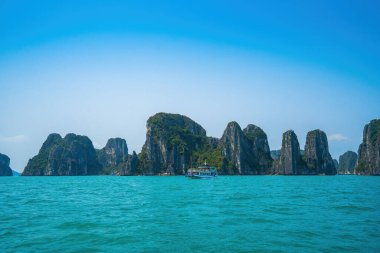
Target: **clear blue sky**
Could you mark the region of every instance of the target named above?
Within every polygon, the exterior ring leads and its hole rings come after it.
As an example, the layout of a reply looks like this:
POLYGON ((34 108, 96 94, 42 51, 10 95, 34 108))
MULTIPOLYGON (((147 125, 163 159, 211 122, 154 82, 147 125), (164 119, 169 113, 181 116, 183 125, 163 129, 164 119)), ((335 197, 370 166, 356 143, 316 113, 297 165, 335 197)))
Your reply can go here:
POLYGON ((282 132, 293 128, 303 146, 307 131, 317 128, 324 130, 330 138, 330 151, 335 159, 346 150, 356 151, 361 140, 363 126, 372 119, 380 117, 380 28, 379 1, 136 1, 31 1, 1 0, 0 5, 0 99, 1 103, 0 136, 0 152, 9 155, 13 169, 23 171, 28 159, 35 155, 48 134, 55 131, 63 135, 69 132, 88 135, 97 147, 102 147, 108 138, 119 136, 126 139, 130 149, 139 152, 145 139, 145 121, 151 114, 162 111, 185 114, 201 124, 211 136, 220 137, 228 121, 235 120, 244 128, 249 122, 261 126, 266 132, 272 149, 280 148, 282 132))

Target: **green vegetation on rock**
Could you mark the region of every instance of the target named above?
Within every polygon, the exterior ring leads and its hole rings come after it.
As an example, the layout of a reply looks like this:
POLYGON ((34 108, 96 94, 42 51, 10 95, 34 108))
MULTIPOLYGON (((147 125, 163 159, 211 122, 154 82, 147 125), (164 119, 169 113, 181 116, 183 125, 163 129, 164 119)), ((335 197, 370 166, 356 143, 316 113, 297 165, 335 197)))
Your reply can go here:
MULTIPOLYGON (((182 174, 191 166, 191 161, 196 161, 198 158, 200 150, 208 151, 206 131, 199 125, 187 117, 179 114, 157 113, 157 114, 149 118, 147 122, 147 138, 140 155, 140 159, 138 171, 140 171, 144 174, 157 174, 161 173, 182 174)), ((212 157, 210 153, 207 157, 212 157)))
POLYGON ((221 169, 223 164, 223 160, 224 158, 222 153, 222 149, 220 147, 216 148, 213 148, 208 146, 200 150, 194 151, 192 154, 192 161, 193 165, 191 166, 195 167, 201 165, 206 161, 209 165, 216 167, 217 169, 221 169))
POLYGON ((29 161, 22 174, 22 175, 33 176, 39 176, 48 175, 55 176, 64 175, 68 176, 73 175, 93 175, 100 174, 101 167, 97 160, 96 153, 92 143, 89 137, 72 134, 67 134, 64 139, 58 134, 50 134, 42 146, 38 154, 29 161))
POLYGON ((378 142, 376 141, 380 141, 380 120, 372 120, 370 124, 371 124, 370 139, 371 143, 374 145, 378 142))
POLYGON ((248 125, 244 132, 236 122, 230 122, 227 127, 221 139, 207 137, 206 132, 201 126, 189 118, 180 114, 158 113, 148 119, 146 141, 140 155, 139 171, 143 172, 143 174, 159 174, 163 173, 174 174, 183 174, 191 167, 195 167, 202 164, 206 161, 210 165, 221 169, 221 173, 230 174, 264 174, 268 172, 272 164, 272 160, 265 132, 259 127, 252 125, 248 125))
POLYGON ((358 155, 358 164, 355 170, 355 174, 370 175, 380 175, 380 119, 374 119, 368 124, 364 127, 363 140, 359 148, 358 155))

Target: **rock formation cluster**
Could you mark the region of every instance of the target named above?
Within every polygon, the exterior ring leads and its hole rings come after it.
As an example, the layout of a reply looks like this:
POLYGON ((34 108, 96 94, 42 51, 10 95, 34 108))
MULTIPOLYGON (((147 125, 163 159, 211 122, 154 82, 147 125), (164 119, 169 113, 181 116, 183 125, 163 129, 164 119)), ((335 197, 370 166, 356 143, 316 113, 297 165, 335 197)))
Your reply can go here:
POLYGON ((274 174, 285 175, 336 175, 336 167, 330 154, 326 134, 319 129, 308 132, 306 139, 306 143, 304 148, 304 152, 301 153, 300 146, 296 135, 291 129, 283 134, 282 147, 278 159, 274 161, 273 172, 274 174))
POLYGON ((100 170, 101 166, 98 162, 96 152, 91 141, 88 137, 77 135, 70 133, 63 138, 58 134, 50 134, 47 139, 43 144, 38 154, 29 161, 22 174, 22 175, 35 176, 49 175, 50 176, 68 176, 91 175, 95 175, 100 174, 100 170))
MULTIPOLYGON (((330 155, 326 134, 318 129, 308 132, 304 149, 301 150, 297 136, 292 129, 283 133, 281 150, 270 151, 266 133, 259 127, 252 124, 243 129, 235 121, 228 123, 220 139, 207 136, 205 129, 190 118, 178 114, 158 113, 148 118, 146 140, 139 155, 134 151, 129 155, 127 142, 120 138, 110 138, 104 148, 96 150, 88 137, 68 133, 63 139, 59 134, 50 134, 42 146, 38 154, 29 161, 22 175, 32 175, 37 176, 48 175, 53 176, 98 175, 102 174, 111 175, 183 175, 188 169, 206 162, 218 168, 220 174, 233 175, 336 175, 337 171, 341 174, 351 174, 376 175, 380 174, 380 120, 374 120, 364 128, 363 142, 360 146, 358 158, 354 152, 347 152, 340 157, 339 165, 330 155)), ((5 167, 9 166, 9 159, 0 154, 0 172, 5 175, 5 167)))

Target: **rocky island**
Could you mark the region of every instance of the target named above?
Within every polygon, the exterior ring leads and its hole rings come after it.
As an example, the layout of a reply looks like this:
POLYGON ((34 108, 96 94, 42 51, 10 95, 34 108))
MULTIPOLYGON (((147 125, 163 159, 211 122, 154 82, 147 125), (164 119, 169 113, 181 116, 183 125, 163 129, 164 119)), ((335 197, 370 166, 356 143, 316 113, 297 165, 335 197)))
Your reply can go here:
POLYGON ((336 175, 336 168, 329 152, 328 144, 326 135, 323 131, 319 130, 310 131, 307 135, 304 152, 301 152, 299 143, 296 135, 292 129, 283 134, 282 147, 279 153, 279 157, 275 161, 273 167, 273 174, 284 175, 336 175))
MULTIPOLYGON (((282 143, 282 147, 280 151, 278 157, 275 161, 273 165, 273 173, 280 175, 295 175, 304 174, 306 169, 306 165, 302 158, 299 142, 297 137, 293 130, 289 130, 283 134, 282 143)), ((306 173, 307 175, 307 170, 306 173)))
POLYGON ((9 165, 10 165, 10 158, 6 155, 0 153, 0 176, 12 176, 13 174, 12 170, 9 165))
POLYGON ((365 127, 363 141, 359 150, 359 158, 357 163, 353 152, 348 152, 341 156, 339 164, 331 158, 326 134, 318 129, 308 132, 304 149, 301 151, 297 136, 293 130, 286 131, 282 137, 282 150, 270 151, 267 135, 261 128, 253 124, 249 124, 243 130, 235 120, 227 124, 222 136, 218 138, 207 136, 206 130, 196 122, 184 115, 165 113, 158 113, 148 118, 147 125, 146 140, 139 154, 134 151, 129 155, 126 139, 118 138, 110 138, 104 148, 96 150, 88 137, 74 134, 68 134, 63 138, 58 134, 50 134, 42 146, 38 154, 29 161, 22 175, 31 176, 113 175, 184 175, 188 169, 206 161, 219 169, 219 174, 230 175, 334 175, 338 172, 345 174, 354 173, 364 175, 375 175, 380 173, 379 165, 380 161, 379 154, 380 133, 379 120, 374 120, 365 127))
POLYGON ((348 151, 339 157, 338 172, 338 174, 344 174, 342 175, 349 174, 354 174, 355 167, 357 163, 357 159, 358 157, 356 153, 352 151, 348 151))
POLYGON ((319 129, 308 132, 306 139, 305 149, 305 153, 303 158, 306 164, 307 169, 310 174, 315 174, 334 175, 337 173, 335 165, 333 160, 329 152, 327 137, 325 133, 319 129))
POLYGON ((221 169, 221 174, 241 175, 268 174, 272 164, 272 161, 266 135, 261 129, 253 125, 249 125, 243 131, 236 122, 230 122, 227 126, 221 139, 207 136, 204 128, 186 116, 175 114, 159 113, 148 119, 146 141, 140 154, 139 171, 145 174, 150 174, 154 175, 164 173, 175 175, 179 175, 184 174, 187 169, 195 164, 203 163, 205 160, 221 169))
POLYGON ((139 170, 142 174, 155 175, 164 173, 173 174, 184 174, 185 168, 189 167, 191 162, 196 162, 198 158, 194 155, 197 151, 199 154, 202 149, 204 154, 211 149, 206 133, 205 129, 195 122, 186 116, 180 115, 162 113, 158 113, 147 120, 147 129, 146 140, 140 155, 139 170))
POLYGON ((100 174, 101 165, 99 164, 95 150, 91 141, 88 137, 72 134, 68 134, 63 138, 58 134, 49 134, 49 136, 43 144, 38 154, 29 161, 22 174, 24 176, 42 176, 46 175, 53 176, 66 176, 89 175, 95 175, 100 174))

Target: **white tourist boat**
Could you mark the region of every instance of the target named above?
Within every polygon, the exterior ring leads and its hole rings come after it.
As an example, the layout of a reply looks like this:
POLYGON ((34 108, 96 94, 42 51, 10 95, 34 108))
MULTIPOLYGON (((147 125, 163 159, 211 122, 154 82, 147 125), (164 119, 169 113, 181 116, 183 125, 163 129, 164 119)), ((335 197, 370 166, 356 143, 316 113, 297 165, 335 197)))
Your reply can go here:
POLYGON ((196 168, 190 168, 187 173, 186 176, 192 179, 209 179, 216 178, 218 175, 216 168, 209 166, 205 161, 205 164, 196 168))

